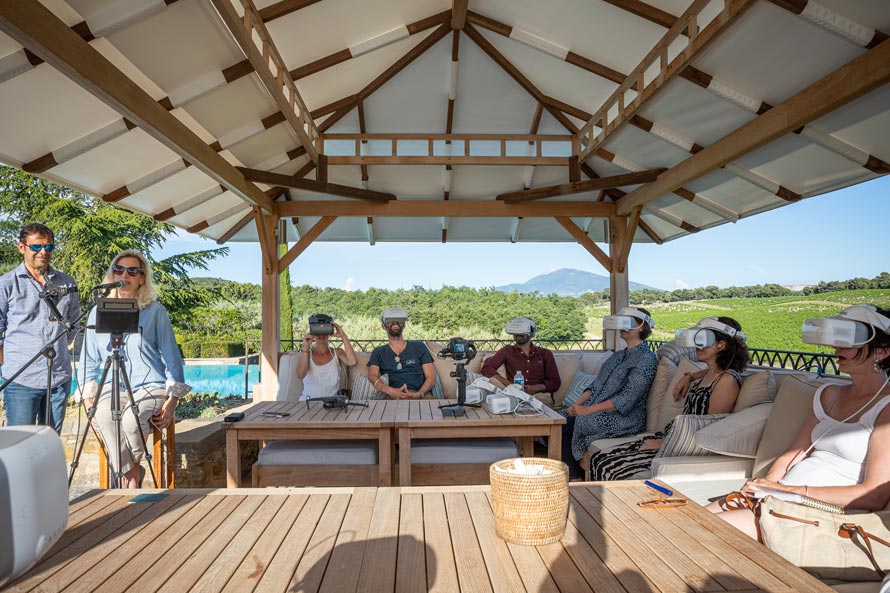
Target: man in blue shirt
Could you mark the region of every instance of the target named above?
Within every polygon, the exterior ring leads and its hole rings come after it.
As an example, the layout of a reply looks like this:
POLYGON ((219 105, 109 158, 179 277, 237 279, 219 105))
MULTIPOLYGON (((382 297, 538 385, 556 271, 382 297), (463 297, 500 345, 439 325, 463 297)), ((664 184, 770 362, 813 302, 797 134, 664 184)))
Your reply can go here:
POLYGON ((408 319, 407 309, 384 309, 381 317, 382 327, 387 331, 388 343, 374 349, 370 355, 368 379, 374 388, 393 399, 419 399, 431 391, 435 383, 436 373, 431 354, 422 341, 406 341, 402 335, 408 319), (381 378, 383 374, 388 375, 388 387, 381 378))
MULTIPOLYGON (((55 245, 53 232, 42 224, 34 223, 26 226, 21 230, 17 247, 23 258, 23 263, 8 273, 0 276, 0 361, 4 377, 11 377, 44 347, 65 331, 44 299, 47 287, 75 287, 73 278, 54 269, 49 265, 55 245)), ((42 357, 21 373, 3 392, 8 426, 38 423, 52 425, 60 434, 70 391, 72 374, 69 347, 75 337, 80 313, 80 301, 76 290, 58 297, 57 309, 72 326, 67 336, 54 342, 55 357, 51 361, 51 418, 46 418, 47 368, 46 359, 42 357)))

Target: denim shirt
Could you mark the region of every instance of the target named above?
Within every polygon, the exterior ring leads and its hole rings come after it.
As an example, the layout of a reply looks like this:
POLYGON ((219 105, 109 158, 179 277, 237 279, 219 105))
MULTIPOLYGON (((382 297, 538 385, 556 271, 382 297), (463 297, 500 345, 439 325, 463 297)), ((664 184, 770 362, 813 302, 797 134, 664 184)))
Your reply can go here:
MULTIPOLYGON (((22 367, 48 343, 57 337, 62 330, 61 324, 50 320, 52 313, 47 303, 40 296, 44 290, 28 272, 23 262, 16 268, 0 277, 0 344, 3 348, 4 361, 2 366, 3 376, 9 378, 22 367)), ((71 357, 67 347, 73 340, 78 329, 77 322, 80 315, 80 299, 76 292, 59 297, 57 305, 59 312, 74 326, 66 338, 59 338, 55 345, 56 356, 52 364, 52 383, 55 388, 71 379, 71 357)), ((47 368, 45 359, 41 357, 16 378, 16 383, 31 388, 46 388, 47 368)), ((60 286, 75 286, 75 279, 50 267, 47 274, 53 284, 60 286)))
MULTIPOLYGON (((189 390, 184 383, 183 362, 166 309, 159 303, 154 301, 139 312, 139 334, 123 334, 124 344, 120 350, 133 392, 141 387, 166 387, 168 395, 181 396, 189 390)), ((98 334, 90 330, 85 337, 81 357, 82 375, 77 376, 84 387, 84 397, 93 397, 97 390, 106 358, 113 352, 109 334, 98 334)), ((95 325, 96 308, 89 313, 88 325, 95 325)), ((120 388, 124 388, 123 379, 120 388)))

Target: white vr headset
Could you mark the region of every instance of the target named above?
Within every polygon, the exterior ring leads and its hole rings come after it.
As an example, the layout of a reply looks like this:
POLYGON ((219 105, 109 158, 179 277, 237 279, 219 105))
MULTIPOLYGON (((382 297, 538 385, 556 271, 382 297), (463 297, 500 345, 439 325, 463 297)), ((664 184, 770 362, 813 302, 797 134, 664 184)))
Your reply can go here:
POLYGON ((385 324, 390 322, 397 321, 404 324, 408 319, 408 311, 404 308, 388 308, 383 310, 381 317, 381 322, 385 324))
POLYGON ((678 346, 702 349, 712 346, 717 340, 716 333, 720 333, 732 338, 739 337, 744 341, 746 337, 743 333, 728 325, 721 322, 715 317, 706 317, 701 320, 692 328, 681 329, 676 331, 675 341, 678 346))
POLYGON ((603 318, 603 330, 613 330, 626 331, 639 327, 641 323, 646 323, 651 330, 655 327, 655 323, 650 316, 638 309, 633 307, 625 307, 619 311, 618 315, 608 316, 603 318))
POLYGON ((506 324, 505 329, 505 333, 512 335, 522 335, 527 334, 533 336, 536 332, 536 326, 534 322, 527 318, 515 318, 506 324))
POLYGON ((872 305, 857 305, 843 309, 838 315, 825 318, 813 318, 804 320, 802 328, 802 338, 805 343, 835 347, 861 347, 874 338, 877 328, 886 333, 890 333, 890 319, 878 313, 872 305))

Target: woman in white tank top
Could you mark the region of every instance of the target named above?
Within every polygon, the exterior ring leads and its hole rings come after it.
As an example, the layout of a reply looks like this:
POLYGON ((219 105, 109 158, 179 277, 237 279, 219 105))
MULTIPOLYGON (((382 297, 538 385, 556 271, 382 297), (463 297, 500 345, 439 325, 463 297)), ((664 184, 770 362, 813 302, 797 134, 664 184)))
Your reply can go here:
POLYGON ((355 365, 357 361, 353 348, 346 334, 338 324, 331 322, 334 329, 333 336, 342 340, 343 348, 330 348, 328 342, 330 336, 325 334, 315 335, 308 333, 304 336, 301 355, 297 367, 297 376, 303 380, 303 389, 300 401, 312 398, 335 396, 340 388, 341 368, 341 363, 348 367, 355 365))
MULTIPOLYGON (((825 385, 816 392, 812 409, 790 448, 773 463, 765 477, 748 481, 741 491, 750 495, 762 490, 781 491, 807 496, 846 508, 873 511, 883 509, 890 498, 890 410, 890 312, 866 305, 847 308, 839 315, 830 319, 861 322, 867 329, 867 338, 860 340, 861 347, 834 347, 839 370, 849 375, 852 381, 849 385, 825 385)), ((759 539, 758 523, 749 510, 728 510, 723 498, 706 507, 755 539, 759 539)))

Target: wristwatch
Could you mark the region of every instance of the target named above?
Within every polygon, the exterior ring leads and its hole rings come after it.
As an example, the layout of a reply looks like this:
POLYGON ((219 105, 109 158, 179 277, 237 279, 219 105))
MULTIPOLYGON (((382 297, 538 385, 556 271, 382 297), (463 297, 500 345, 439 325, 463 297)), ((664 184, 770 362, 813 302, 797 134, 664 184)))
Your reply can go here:
POLYGON ((417 393, 419 393, 419 399, 423 399, 427 392, 422 390, 421 390, 417 393))

